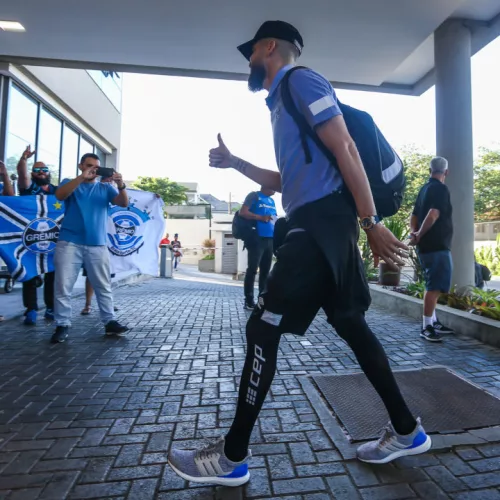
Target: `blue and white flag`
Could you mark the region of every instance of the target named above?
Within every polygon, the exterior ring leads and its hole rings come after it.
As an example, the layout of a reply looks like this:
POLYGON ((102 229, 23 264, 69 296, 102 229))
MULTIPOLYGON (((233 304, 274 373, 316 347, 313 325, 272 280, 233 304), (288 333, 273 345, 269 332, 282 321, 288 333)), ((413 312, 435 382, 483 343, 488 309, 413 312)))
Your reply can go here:
POLYGON ((130 205, 126 208, 112 206, 108 212, 108 249, 110 253, 112 271, 118 273, 133 270, 154 276, 158 276, 159 244, 165 229, 165 222, 163 210, 164 202, 153 193, 137 190, 127 189, 130 205))
POLYGON ((64 203, 58 200, 52 195, 39 195, 35 196, 0 196, 0 257, 5 263, 12 278, 16 281, 27 281, 35 277, 54 270, 53 260, 56 243, 59 236, 60 225, 64 216, 64 203))

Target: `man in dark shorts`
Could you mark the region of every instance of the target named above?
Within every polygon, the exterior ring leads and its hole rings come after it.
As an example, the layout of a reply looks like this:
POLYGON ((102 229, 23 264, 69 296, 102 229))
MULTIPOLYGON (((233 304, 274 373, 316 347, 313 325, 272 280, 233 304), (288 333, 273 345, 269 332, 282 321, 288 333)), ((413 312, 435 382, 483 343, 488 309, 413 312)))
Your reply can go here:
POLYGON ((378 221, 369 183, 355 144, 349 134, 330 82, 312 70, 295 71, 289 79, 290 89, 299 109, 338 161, 339 169, 335 169, 314 143, 310 142, 312 162, 307 165, 298 128, 282 104, 279 86, 287 71, 292 68, 303 47, 302 37, 294 27, 281 21, 265 22, 252 40, 238 48, 250 62, 249 89, 255 91, 268 89, 267 104, 271 111, 276 156, 279 172, 259 168, 231 154, 219 135, 219 146, 210 152, 210 166, 217 168, 234 168, 260 185, 282 193, 282 200, 289 224, 289 231, 277 253, 277 261, 246 327, 247 353, 240 384, 236 415, 228 434, 209 446, 195 451, 171 450, 168 461, 175 472, 189 481, 235 486, 243 484, 249 480, 248 466, 250 455, 248 448, 251 434, 275 373, 281 335, 285 333, 304 334, 320 308, 324 309, 331 324, 352 349, 361 367, 385 404, 391 420, 380 440, 360 446, 357 457, 364 462, 385 463, 402 456, 422 453, 430 449, 431 441, 417 419, 413 417, 401 395, 382 346, 366 323, 364 315, 370 303, 370 296, 357 243, 359 232, 356 209, 374 255, 383 259, 392 267, 403 264, 401 254, 405 247, 378 221))
MULTIPOLYGON (((17 166, 18 178, 18 187, 20 196, 39 195, 54 195, 57 188, 58 187, 51 183, 51 175, 50 170, 46 164, 40 161, 35 162, 31 170, 31 174, 29 177, 27 162, 36 152, 29 146, 26 147, 17 166)), ((38 307, 37 292, 41 277, 38 276, 22 283, 22 287, 23 303, 26 309, 24 324, 29 325, 36 325, 38 307)), ((44 316, 49 320, 54 320, 54 286, 55 276, 54 271, 43 274, 44 290, 44 300, 46 308, 44 316)))
POLYGON ((438 321, 435 311, 438 300, 441 293, 448 293, 451 287, 453 266, 450 248, 453 234, 452 211, 449 189, 444 183, 448 172, 448 163, 446 159, 441 157, 436 157, 431 160, 430 169, 431 177, 419 192, 411 219, 411 244, 416 245, 419 258, 424 272, 426 287, 424 299, 423 323, 421 337, 432 342, 441 342, 441 333, 453 333, 452 329, 446 327, 438 321))

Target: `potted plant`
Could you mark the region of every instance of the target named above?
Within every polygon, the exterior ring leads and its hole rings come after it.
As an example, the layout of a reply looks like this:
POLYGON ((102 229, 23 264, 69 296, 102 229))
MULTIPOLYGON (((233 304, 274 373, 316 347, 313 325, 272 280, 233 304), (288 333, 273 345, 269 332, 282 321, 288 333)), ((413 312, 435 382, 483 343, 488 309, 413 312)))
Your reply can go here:
MULTIPOLYGON (((401 277, 401 267, 396 271, 390 268, 388 264, 384 262, 380 262, 379 267, 379 283, 384 286, 390 286, 392 287, 399 286, 401 277)), ((402 241, 408 235, 408 225, 404 221, 394 218, 384 219, 384 224, 393 234, 398 240, 402 241)))
POLYGON ((200 272, 215 272, 215 240, 205 239, 202 244, 202 252, 205 256, 200 260, 198 262, 198 268, 200 272))

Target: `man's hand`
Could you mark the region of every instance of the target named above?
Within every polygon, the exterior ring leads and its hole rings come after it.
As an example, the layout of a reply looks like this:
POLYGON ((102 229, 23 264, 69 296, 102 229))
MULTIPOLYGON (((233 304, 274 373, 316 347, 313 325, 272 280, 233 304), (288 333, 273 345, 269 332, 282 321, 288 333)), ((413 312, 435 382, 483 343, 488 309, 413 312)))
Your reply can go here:
POLYGON ((88 168, 82 171, 82 172, 79 177, 83 180, 89 180, 93 179, 96 175, 97 170, 97 166, 96 168, 88 168))
POLYGON ((0 162, 0 176, 7 176, 8 174, 5 164, 1 161, 0 162))
POLYGON ((115 172, 112 177, 112 180, 116 183, 118 188, 122 188, 124 184, 122 174, 115 172))
POLYGON ((209 163, 211 167, 218 168, 224 168, 222 169, 231 168, 233 164, 232 160, 233 158, 228 148, 224 143, 220 134, 218 134, 217 137, 219 145, 215 148, 211 149, 209 153, 209 163))
POLYGON ((420 241, 421 237, 419 231, 410 233, 410 235, 409 240, 410 238, 409 245, 412 246, 416 246, 420 241))
POLYGON ((264 215, 259 217, 258 221, 259 219, 262 222, 269 223, 272 218, 272 216, 268 215, 264 215))
POLYGON ((31 147, 31 145, 28 145, 22 155, 22 158, 20 159, 26 160, 30 159, 36 152, 34 149, 32 152, 31 147))
POLYGON ((405 262, 401 259, 407 256, 408 247, 397 239, 386 227, 379 223, 375 225, 372 229, 366 232, 367 238, 374 257, 374 263, 376 267, 381 259, 389 265, 393 270, 398 270, 398 266, 403 266, 405 262))

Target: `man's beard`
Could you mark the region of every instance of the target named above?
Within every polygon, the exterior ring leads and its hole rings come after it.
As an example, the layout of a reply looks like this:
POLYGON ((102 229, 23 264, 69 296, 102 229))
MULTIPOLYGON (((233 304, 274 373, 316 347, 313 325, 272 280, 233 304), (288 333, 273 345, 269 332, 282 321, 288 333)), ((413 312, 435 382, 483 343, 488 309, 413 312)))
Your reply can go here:
POLYGON ((250 74, 248 80, 248 87, 251 92, 258 92, 264 89, 264 81, 266 77, 266 70, 264 66, 260 64, 252 64, 250 74))
POLYGON ((32 178, 34 182, 37 186, 44 186, 50 184, 51 177, 50 174, 46 177, 42 178, 34 177, 32 178))

